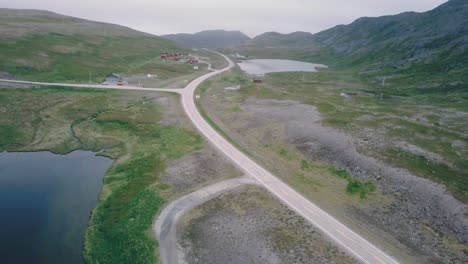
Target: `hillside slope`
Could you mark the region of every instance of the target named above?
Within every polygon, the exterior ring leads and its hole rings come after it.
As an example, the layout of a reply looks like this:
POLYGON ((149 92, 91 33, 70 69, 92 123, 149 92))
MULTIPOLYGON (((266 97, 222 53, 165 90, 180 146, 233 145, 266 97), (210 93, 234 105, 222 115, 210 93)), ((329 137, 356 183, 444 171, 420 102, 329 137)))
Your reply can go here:
MULTIPOLYGON (((362 17, 349 25, 341 25, 314 35, 315 40, 330 48, 337 54, 346 58, 349 63, 378 63, 385 66, 404 67, 412 63, 430 63, 440 59, 446 60, 451 59, 466 63, 468 44, 468 1, 462 0, 452 0, 428 12, 422 13, 407 12, 398 15, 373 18, 362 17)), ((459 67, 454 64, 450 67, 459 67)))
POLYGON ((126 27, 65 16, 46 11, 32 10, 0 9, 0 58, 0 72, 5 72, 22 79, 53 81, 88 81, 90 76, 98 81, 102 80, 103 76, 111 72, 128 73, 147 71, 153 72, 158 70, 177 71, 167 66, 158 64, 154 59, 163 51, 171 51, 182 50, 174 42, 155 36, 134 30, 126 27))
POLYGON ((274 32, 267 32, 253 38, 249 43, 249 45, 258 46, 262 45, 266 47, 275 48, 300 48, 305 46, 310 47, 314 41, 312 33, 306 32, 294 32, 289 34, 285 34, 274 32))
POLYGON ((194 48, 223 48, 242 44, 246 41, 251 39, 240 31, 211 30, 202 31, 194 34, 185 34, 187 33, 179 34, 165 35, 161 37, 163 37, 174 41, 184 46, 194 48))
POLYGON ((268 57, 289 58, 326 64, 336 69, 357 71, 364 77, 379 83, 384 78, 392 79, 396 90, 410 90, 430 92, 440 92, 465 90, 468 82, 468 0, 451 0, 446 3, 430 11, 422 13, 408 12, 396 15, 370 18, 366 17, 361 18, 348 25, 340 25, 316 34, 298 33, 285 34, 273 33, 266 33, 256 37, 246 45, 240 46, 239 50, 260 57, 268 57))

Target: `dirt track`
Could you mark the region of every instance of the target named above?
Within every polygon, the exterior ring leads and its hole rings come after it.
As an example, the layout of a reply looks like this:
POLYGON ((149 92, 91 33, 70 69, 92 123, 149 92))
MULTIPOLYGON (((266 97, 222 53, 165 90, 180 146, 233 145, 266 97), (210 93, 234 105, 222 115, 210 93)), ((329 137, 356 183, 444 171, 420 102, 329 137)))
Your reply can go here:
POLYGON ((170 264, 181 263, 182 258, 177 254, 179 253, 177 241, 176 228, 178 222, 181 216, 196 206, 220 194, 225 191, 239 187, 246 184, 256 184, 257 182, 251 178, 244 177, 244 178, 233 179, 221 182, 201 189, 185 196, 175 201, 165 208, 158 218, 154 226, 153 230, 159 241, 160 249, 160 262, 164 264, 170 264))

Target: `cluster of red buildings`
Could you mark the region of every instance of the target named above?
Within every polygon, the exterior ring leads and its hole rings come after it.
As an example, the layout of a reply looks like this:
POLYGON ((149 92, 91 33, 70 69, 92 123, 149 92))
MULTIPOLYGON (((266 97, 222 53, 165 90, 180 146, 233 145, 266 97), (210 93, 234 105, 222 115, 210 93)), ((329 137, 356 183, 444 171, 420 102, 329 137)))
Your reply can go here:
POLYGON ((185 63, 186 64, 197 64, 198 62, 198 60, 193 58, 189 58, 185 63))
POLYGON ((171 53, 163 52, 165 53, 161 53, 160 57, 162 58, 160 59, 166 59, 171 58, 175 60, 180 60, 180 57, 184 56, 188 56, 190 54, 186 53, 171 53))

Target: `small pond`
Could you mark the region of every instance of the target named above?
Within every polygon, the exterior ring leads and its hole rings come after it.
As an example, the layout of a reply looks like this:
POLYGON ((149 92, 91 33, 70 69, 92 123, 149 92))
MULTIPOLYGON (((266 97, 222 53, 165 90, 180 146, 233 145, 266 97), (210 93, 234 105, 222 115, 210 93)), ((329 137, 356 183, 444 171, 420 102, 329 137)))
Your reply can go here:
POLYGON ((82 241, 86 230, 91 212, 96 205, 98 198, 103 186, 103 177, 113 161, 107 158, 95 156, 95 153, 87 151, 75 151, 66 155, 58 155, 48 152, 0 153, 0 263, 68 264, 83 263, 81 254, 83 245, 82 241))
POLYGON ((271 59, 254 59, 250 60, 245 60, 238 64, 241 69, 245 72, 252 75, 263 75, 267 73, 280 72, 316 72, 318 68, 327 68, 327 66, 322 64, 318 64, 296 61, 289 60, 271 59))

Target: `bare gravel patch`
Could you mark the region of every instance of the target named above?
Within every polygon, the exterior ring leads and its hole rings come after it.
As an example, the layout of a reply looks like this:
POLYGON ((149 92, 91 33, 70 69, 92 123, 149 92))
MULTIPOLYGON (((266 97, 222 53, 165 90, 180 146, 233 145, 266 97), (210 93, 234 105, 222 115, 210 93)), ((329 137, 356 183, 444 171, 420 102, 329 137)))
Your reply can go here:
POLYGON ((173 186, 173 191, 182 192, 182 193, 218 180, 240 176, 240 174, 232 164, 221 154, 211 146, 207 145, 203 150, 193 153, 182 158, 168 163, 163 178, 173 186))
POLYGON ((249 186, 225 193, 218 197, 197 207, 183 218, 179 227, 180 232, 179 239, 182 249, 185 253, 185 263, 224 264, 265 263, 273 264, 286 263, 358 263, 324 238, 316 229, 263 190, 257 187, 249 186))

